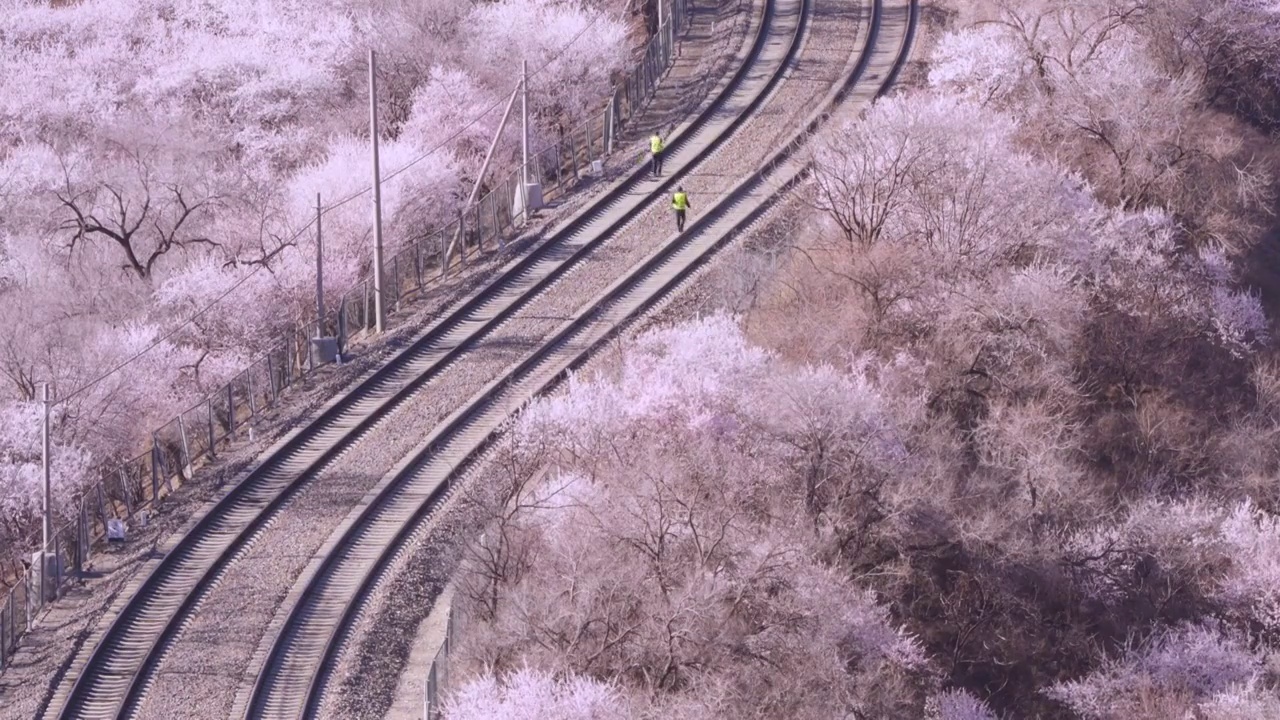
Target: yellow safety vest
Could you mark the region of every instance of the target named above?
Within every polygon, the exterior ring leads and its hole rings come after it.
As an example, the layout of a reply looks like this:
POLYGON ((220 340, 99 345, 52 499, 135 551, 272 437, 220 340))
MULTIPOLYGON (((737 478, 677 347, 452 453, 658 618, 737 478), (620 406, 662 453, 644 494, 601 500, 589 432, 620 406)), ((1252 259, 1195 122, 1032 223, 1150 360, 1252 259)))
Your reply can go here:
POLYGON ((660 137, 655 134, 650 138, 651 148, 651 153, 656 154, 663 150, 663 143, 660 137))
POLYGON ((677 210, 687 210, 689 206, 687 193, 681 192, 676 192, 673 196, 672 207, 677 210))

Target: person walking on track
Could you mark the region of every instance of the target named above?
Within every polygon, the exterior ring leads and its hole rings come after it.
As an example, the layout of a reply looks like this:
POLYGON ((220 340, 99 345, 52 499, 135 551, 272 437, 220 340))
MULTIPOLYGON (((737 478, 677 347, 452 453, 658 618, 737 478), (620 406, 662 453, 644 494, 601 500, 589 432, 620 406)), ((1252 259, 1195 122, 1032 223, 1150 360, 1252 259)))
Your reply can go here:
POLYGON ((660 176, 662 171, 663 154, 664 146, 663 141, 656 130, 650 138, 650 145, 652 168, 652 174, 655 178, 660 176))
POLYGON ((672 204, 675 213, 678 232, 682 232, 685 224, 686 216, 686 211, 691 208, 687 194, 681 185, 673 195, 672 204))

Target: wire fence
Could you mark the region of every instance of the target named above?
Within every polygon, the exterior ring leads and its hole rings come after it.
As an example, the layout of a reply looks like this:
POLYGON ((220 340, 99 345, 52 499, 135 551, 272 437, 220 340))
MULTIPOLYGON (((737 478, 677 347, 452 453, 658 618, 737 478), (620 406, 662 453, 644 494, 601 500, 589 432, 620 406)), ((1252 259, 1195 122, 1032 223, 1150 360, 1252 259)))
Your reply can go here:
MULTIPOLYGON (((27 631, 46 597, 59 596, 68 582, 80 578, 94 551, 136 522, 144 525, 158 504, 242 436, 247 439, 260 415, 275 405, 289 388, 323 365, 312 339, 323 336, 335 338, 339 354, 345 352, 353 339, 374 327, 374 281, 367 275, 346 292, 324 318, 312 318, 282 333, 270 348, 225 385, 151 433, 150 449, 104 474, 100 481, 85 486, 68 519, 64 514, 50 539, 49 558, 42 563, 37 551, 0 602, 0 672, 9 665, 21 636, 27 631)), ((602 167, 595 163, 614 151, 619 131, 628 125, 655 94, 658 80, 673 60, 676 35, 686 27, 686 0, 673 0, 668 15, 638 61, 615 85, 602 112, 558 136, 555 142, 529 155, 529 179, 541 183, 544 202, 561 198, 602 167)), ((467 263, 468 257, 496 245, 500 248, 516 234, 521 208, 528 207, 521 166, 510 173, 476 203, 460 211, 457 221, 419 238, 384 261, 383 304, 391 312, 467 263)))
POLYGON ((458 620, 456 606, 450 601, 447 617, 444 641, 428 667, 424 697, 423 716, 424 720, 437 720, 443 716, 443 698, 445 689, 449 686, 450 670, 449 655, 456 637, 458 620))

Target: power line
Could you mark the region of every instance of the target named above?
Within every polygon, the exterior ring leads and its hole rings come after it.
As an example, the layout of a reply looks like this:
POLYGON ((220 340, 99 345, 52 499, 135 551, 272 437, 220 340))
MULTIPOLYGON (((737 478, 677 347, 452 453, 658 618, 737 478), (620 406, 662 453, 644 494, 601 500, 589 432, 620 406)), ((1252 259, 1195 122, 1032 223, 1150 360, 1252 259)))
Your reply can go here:
MULTIPOLYGON (((70 400, 93 387, 165 342, 209 312, 222 300, 266 267, 265 263, 256 267, 216 297, 207 305, 130 357, 53 403, 60 404, 70 400)), ((438 151, 498 108, 506 99, 498 101, 441 141, 422 154, 383 178, 384 184, 438 151)), ((575 43, 603 17, 604 13, 599 13, 549 59, 528 76, 533 77, 543 72, 560 59, 575 43)), ((321 210, 320 216, 372 191, 373 187, 370 185, 321 210)), ((288 239, 286 243, 297 239, 317 221, 313 218, 288 239)))
MULTIPOLYGON (((499 99, 452 134, 425 152, 383 178, 384 183, 401 174, 436 152, 445 145, 462 135, 466 131, 503 105, 506 99, 499 99)), ((533 77, 545 71, 562 57, 575 43, 603 17, 604 13, 599 13, 550 58, 534 71, 530 72, 528 76, 533 77)), ((368 186, 326 208, 323 212, 339 207, 354 199, 372 191, 372 186, 368 186)))

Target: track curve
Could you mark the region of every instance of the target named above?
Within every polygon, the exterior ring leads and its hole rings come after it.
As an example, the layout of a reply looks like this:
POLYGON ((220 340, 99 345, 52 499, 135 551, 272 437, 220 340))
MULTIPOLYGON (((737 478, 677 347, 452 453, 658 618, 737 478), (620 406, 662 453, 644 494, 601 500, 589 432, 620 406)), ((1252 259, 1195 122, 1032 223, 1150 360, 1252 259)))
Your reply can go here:
MULTIPOLYGON (((131 715, 145 695, 155 667, 224 568, 239 555, 284 503, 312 476, 345 449, 373 432, 381 419, 526 302, 588 256, 601 241, 624 226, 680 177, 678 172, 658 182, 647 179, 643 170, 636 170, 616 189, 555 230, 551 239, 529 255, 508 264, 488 288, 454 308, 408 348, 345 395, 328 404, 317 419, 284 439, 231 491, 188 526, 188 530, 153 567, 127 602, 117 603, 114 618, 80 668, 73 667, 63 684, 71 686, 63 699, 56 696, 45 717, 107 718, 131 715)), ((686 167, 709 155, 747 114, 744 110, 727 119, 731 98, 750 78, 766 45, 763 25, 749 58, 706 111, 686 128, 670 137, 668 166, 686 167)))
MULTIPOLYGON (((786 147, 720 199, 702 217, 579 312, 537 350, 438 426, 414 453, 386 476, 325 546, 322 560, 302 579, 284 626, 280 629, 253 689, 247 716, 255 718, 310 718, 318 716, 331 672, 363 600, 409 537, 415 536, 451 489, 451 482, 481 452, 507 417, 528 399, 552 387, 565 372, 581 364, 602 343, 684 281, 730 239, 757 220, 781 193, 804 178, 808 168, 795 156, 806 136, 814 131, 863 79, 874 89, 869 97, 881 95, 897 78, 914 39, 918 8, 913 0, 900 8, 902 14, 886 13, 880 0, 875 0, 867 44, 851 71, 786 147), (887 23, 894 29, 882 36, 887 23)), ((796 44, 801 36, 802 21, 795 30, 796 44)))

